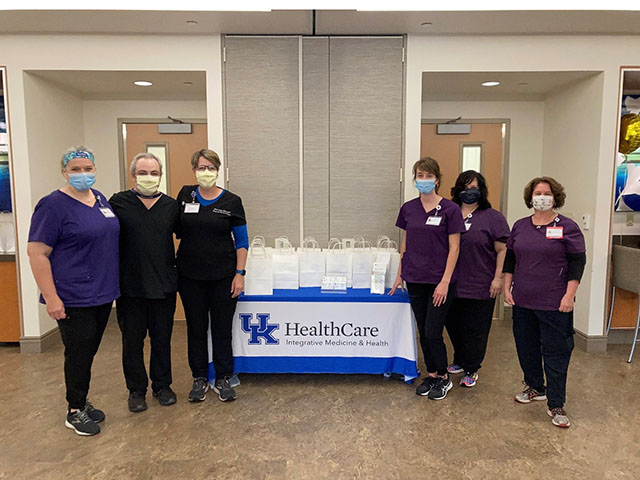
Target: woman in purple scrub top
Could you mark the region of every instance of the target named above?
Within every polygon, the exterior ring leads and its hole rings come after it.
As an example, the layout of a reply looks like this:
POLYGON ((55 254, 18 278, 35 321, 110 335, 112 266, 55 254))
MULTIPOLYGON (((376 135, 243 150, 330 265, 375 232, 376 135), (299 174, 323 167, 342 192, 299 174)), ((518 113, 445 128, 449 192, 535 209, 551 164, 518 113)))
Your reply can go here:
POLYGON ((506 243, 509 236, 509 226, 503 215, 492 208, 487 198, 488 191, 485 179, 480 173, 470 170, 460 174, 451 190, 452 200, 460 206, 466 229, 461 235, 460 252, 456 269, 456 294, 447 318, 446 327, 454 349, 454 363, 447 367, 449 373, 465 373, 460 381, 460 386, 471 387, 476 385, 479 370, 485 354, 496 298, 503 290, 503 265, 506 252, 506 243))
POLYGON ((525 204, 534 210, 534 214, 518 220, 513 226, 507 245, 507 254, 504 266, 504 281, 505 301, 513 306, 513 330, 519 360, 524 376, 525 390, 514 397, 516 401, 523 404, 547 400, 547 412, 555 426, 566 428, 571 424, 564 409, 567 373, 573 345, 573 312, 575 295, 584 270, 586 261, 584 237, 577 224, 569 218, 554 212, 564 205, 566 195, 562 186, 551 177, 538 177, 529 182, 524 191, 525 204))
POLYGON ((91 188, 95 182, 95 162, 93 153, 83 145, 69 149, 62 157, 61 168, 67 184, 44 197, 37 204, 32 216, 27 247, 31 268, 49 316, 57 321, 64 347, 64 369, 68 409, 64 425, 80 435, 89 436, 100 432, 99 422, 104 420, 105 414, 87 402, 93 359, 98 349, 114 300, 119 297, 119 223, 104 195, 97 190, 91 188))
POLYGON ((437 160, 425 156, 413 165, 413 177, 420 195, 402 205, 395 225, 405 231, 401 248, 401 261, 391 295, 406 282, 411 304, 416 320, 427 373, 426 377, 416 389, 416 394, 435 400, 444 399, 453 385, 447 371, 447 355, 443 337, 443 330, 447 313, 453 300, 454 271, 459 254, 460 233, 466 230, 458 204, 439 196, 438 191, 442 178, 437 160))

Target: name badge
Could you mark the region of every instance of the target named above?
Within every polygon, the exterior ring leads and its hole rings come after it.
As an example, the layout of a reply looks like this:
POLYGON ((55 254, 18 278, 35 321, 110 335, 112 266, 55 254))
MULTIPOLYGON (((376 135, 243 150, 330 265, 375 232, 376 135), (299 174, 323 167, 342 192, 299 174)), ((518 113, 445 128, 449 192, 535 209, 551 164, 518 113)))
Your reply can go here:
POLYGON ((428 225, 439 226, 441 223, 442 217, 438 216, 431 216, 427 218, 426 225, 428 225))
POLYGON ((104 207, 102 207, 99 209, 105 218, 114 218, 115 216, 115 215, 111 209, 104 207))
POLYGON ((472 224, 469 222, 465 222, 465 227, 467 231, 470 229, 472 224))
POLYGON ((546 232, 546 238, 549 239, 563 239, 563 227, 561 226, 557 226, 553 227, 547 227, 546 232))
POLYGON ((197 213, 199 212, 200 204, 198 203, 186 203, 185 206, 184 213, 197 213))

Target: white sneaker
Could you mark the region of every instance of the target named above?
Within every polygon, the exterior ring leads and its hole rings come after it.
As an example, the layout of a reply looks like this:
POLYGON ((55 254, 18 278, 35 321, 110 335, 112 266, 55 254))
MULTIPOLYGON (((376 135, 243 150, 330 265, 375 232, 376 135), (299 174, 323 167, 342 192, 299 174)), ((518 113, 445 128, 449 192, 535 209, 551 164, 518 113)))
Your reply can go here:
POLYGON ((530 403, 533 401, 539 401, 548 400, 545 394, 537 391, 532 387, 525 384, 526 388, 524 389, 522 393, 519 393, 514 396, 514 400, 519 403, 526 404, 530 403))

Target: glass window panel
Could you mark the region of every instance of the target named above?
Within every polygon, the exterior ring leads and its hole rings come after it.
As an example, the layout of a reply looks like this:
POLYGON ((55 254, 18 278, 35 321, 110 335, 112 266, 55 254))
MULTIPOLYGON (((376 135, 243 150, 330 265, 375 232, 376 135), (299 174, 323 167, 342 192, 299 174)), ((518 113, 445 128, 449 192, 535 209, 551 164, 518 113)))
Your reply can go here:
POLYGON ((147 153, 150 153, 154 155, 159 159, 162 166, 163 173, 160 184, 159 189, 158 190, 168 195, 169 194, 168 190, 167 179, 168 174, 167 169, 167 164, 166 160, 167 154, 167 150, 165 145, 148 145, 147 148, 147 153))
POLYGON ((482 145, 463 145, 462 150, 462 171, 474 170, 481 173, 482 145))

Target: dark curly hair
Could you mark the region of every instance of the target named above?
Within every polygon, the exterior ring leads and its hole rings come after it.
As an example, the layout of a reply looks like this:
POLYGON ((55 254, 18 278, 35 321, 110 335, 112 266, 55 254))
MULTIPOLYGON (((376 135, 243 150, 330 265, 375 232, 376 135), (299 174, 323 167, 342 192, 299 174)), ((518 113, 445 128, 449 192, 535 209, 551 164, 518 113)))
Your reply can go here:
POLYGON ((548 183, 554 198, 554 208, 562 208, 565 202, 566 194, 562 185, 553 178, 545 176, 543 177, 537 177, 531 180, 524 189, 524 199, 525 203, 528 208, 533 208, 532 200, 532 196, 536 186, 541 183, 548 183))
POLYGON ((459 205, 463 205, 460 197, 460 193, 465 190, 467 185, 477 178, 478 187, 480 194, 480 198, 478 202, 478 208, 482 210, 491 208, 491 204, 488 200, 488 190, 484 176, 479 172, 472 170, 468 170, 459 174, 456 180, 455 184, 451 189, 451 199, 459 205))

